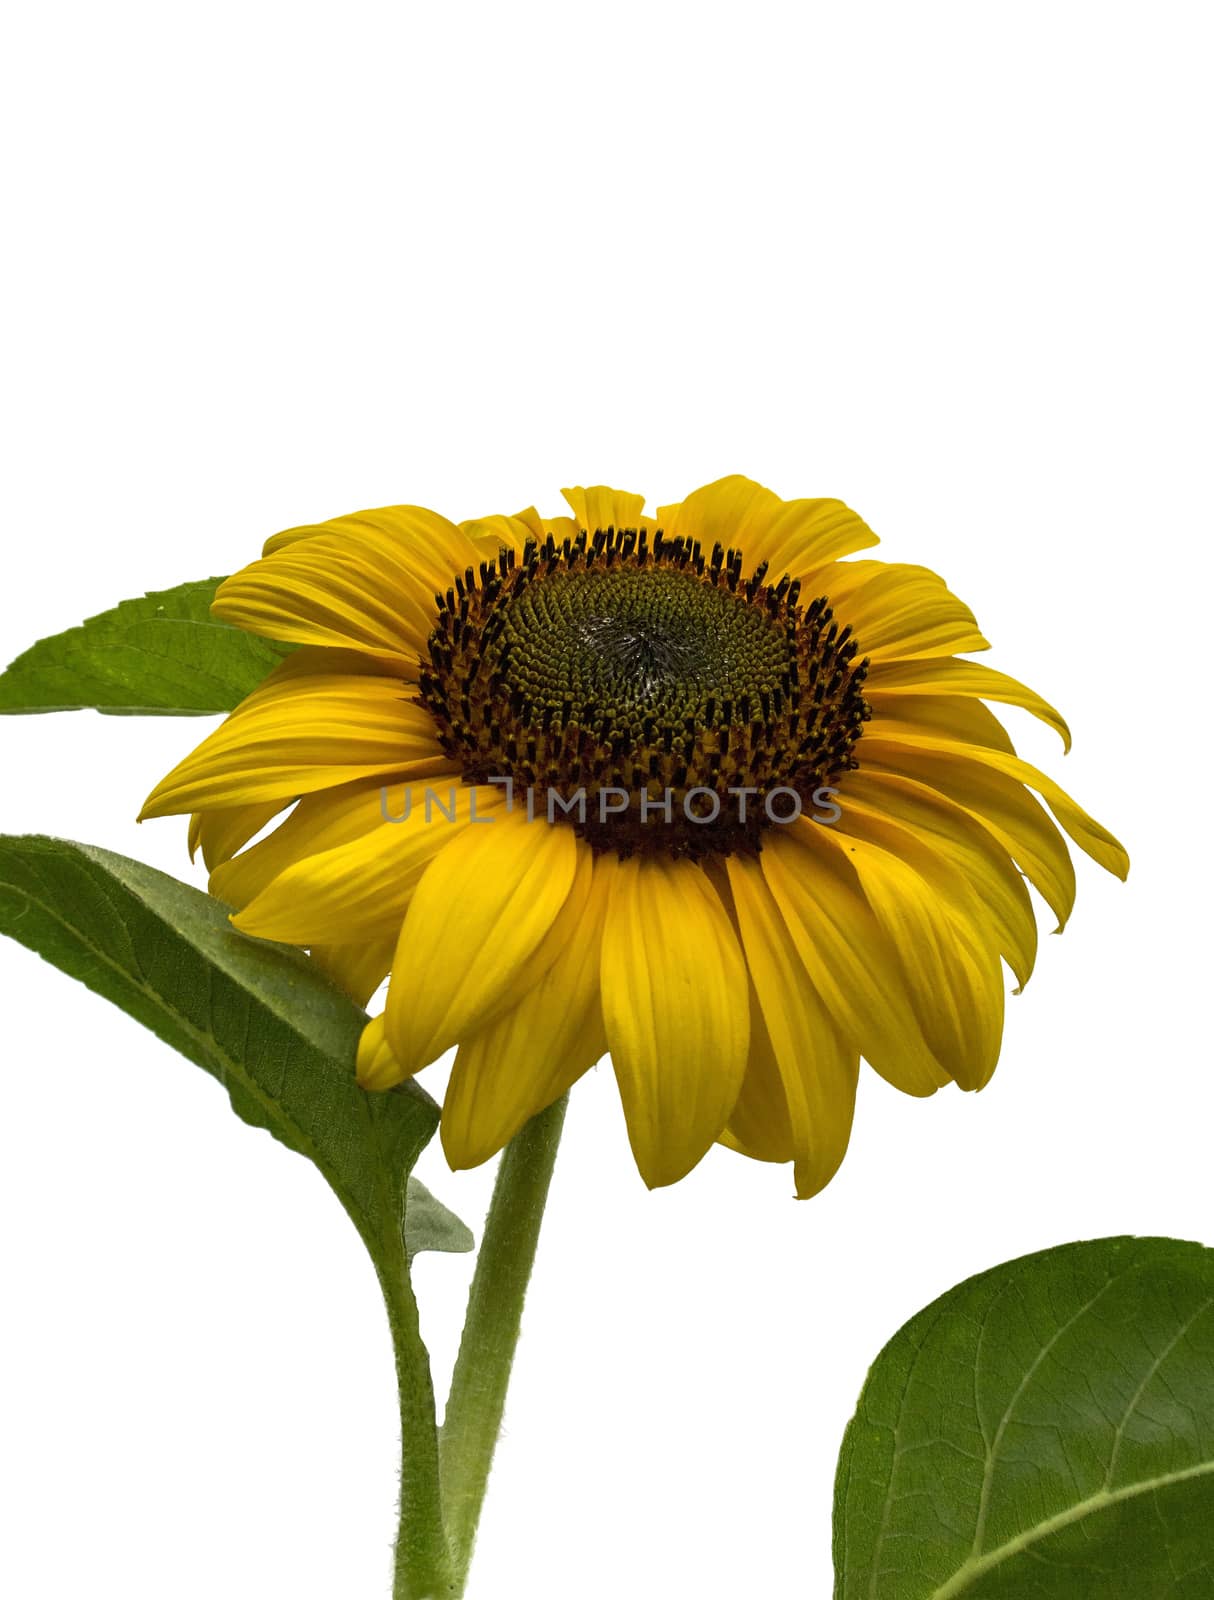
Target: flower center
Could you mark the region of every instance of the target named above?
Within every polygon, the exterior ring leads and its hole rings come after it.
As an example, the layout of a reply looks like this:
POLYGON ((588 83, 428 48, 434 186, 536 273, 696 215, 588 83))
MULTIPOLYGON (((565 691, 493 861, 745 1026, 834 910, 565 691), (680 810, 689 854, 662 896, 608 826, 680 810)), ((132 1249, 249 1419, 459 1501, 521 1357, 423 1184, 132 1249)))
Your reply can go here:
POLYGON ((869 711, 860 691, 867 670, 847 627, 840 631, 824 598, 799 606, 799 584, 785 576, 769 585, 765 564, 744 578, 740 554, 717 545, 706 557, 697 541, 608 528, 557 544, 551 536, 464 573, 438 601, 438 617, 420 677, 420 698, 436 720, 442 745, 472 783, 511 779, 535 815, 570 822, 596 849, 698 857, 760 847, 762 830, 812 807, 816 792, 856 764, 851 753, 869 711))

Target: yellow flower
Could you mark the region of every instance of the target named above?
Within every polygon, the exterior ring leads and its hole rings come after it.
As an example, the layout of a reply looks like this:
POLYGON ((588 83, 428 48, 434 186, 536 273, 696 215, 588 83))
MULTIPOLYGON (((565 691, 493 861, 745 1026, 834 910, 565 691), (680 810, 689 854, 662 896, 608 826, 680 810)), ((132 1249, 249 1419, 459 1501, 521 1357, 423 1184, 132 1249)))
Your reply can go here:
POLYGON ((877 542, 863 521, 838 500, 783 501, 751 480, 730 476, 646 517, 641 496, 600 488, 566 490, 573 516, 543 521, 534 510, 456 525, 421 507, 388 507, 285 532, 217 592, 217 617, 299 648, 154 790, 143 816, 193 812, 190 831, 239 930, 304 946, 362 1004, 391 972, 384 1012, 366 1027, 357 1070, 364 1086, 385 1089, 459 1046, 442 1113, 443 1148, 456 1168, 482 1163, 609 1050, 638 1167, 651 1187, 681 1179, 717 1140, 761 1161, 793 1162, 798 1195, 815 1194, 837 1170, 849 1140, 860 1056, 898 1088, 923 1097, 949 1081, 978 1090, 994 1071, 1002 1032, 1005 960, 1021 986, 1035 962, 1036 926, 1025 878, 1065 923, 1075 894, 1069 850, 1033 789, 1079 848, 1123 878, 1127 854, 1048 777, 1022 761, 985 701, 1022 705, 1070 740, 1062 717, 1027 687, 962 655, 987 648, 970 611, 925 567, 841 559, 877 542))

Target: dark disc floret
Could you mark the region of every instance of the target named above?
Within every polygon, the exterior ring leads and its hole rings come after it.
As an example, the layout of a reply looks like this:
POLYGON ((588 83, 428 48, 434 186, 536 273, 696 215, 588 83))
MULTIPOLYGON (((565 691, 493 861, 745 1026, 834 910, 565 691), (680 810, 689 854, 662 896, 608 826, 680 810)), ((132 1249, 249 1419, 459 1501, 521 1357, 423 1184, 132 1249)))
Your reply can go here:
POLYGON ((867 668, 847 627, 840 629, 824 596, 800 606, 799 584, 786 575, 770 584, 765 563, 744 577, 740 553, 717 544, 707 556, 697 541, 612 527, 557 542, 551 535, 464 572, 437 601, 438 613, 419 681, 420 699, 435 719, 442 745, 470 783, 511 780, 516 804, 524 793, 534 815, 568 822, 597 849, 628 855, 640 850, 694 857, 760 848, 763 831, 798 808, 808 813, 818 792, 856 764, 852 752, 869 712, 861 691, 867 668))

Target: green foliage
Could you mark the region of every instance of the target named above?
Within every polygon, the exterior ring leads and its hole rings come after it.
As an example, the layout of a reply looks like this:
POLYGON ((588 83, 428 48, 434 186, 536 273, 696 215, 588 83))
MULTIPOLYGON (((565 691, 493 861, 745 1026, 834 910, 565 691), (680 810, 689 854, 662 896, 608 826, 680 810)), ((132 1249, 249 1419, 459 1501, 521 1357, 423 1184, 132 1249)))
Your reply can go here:
MULTIPOLYGON (((224 1084, 239 1115, 311 1159, 321 1170, 369 1244, 379 1244, 403 1225, 407 1174, 438 1123, 438 1107, 412 1082, 386 1093, 367 1095, 355 1083, 352 1064, 365 1014, 301 953, 291 948, 246 937, 231 928, 226 908, 206 895, 140 863, 90 846, 38 836, 0 838, 0 929, 123 1009, 224 1084)), ((453 1237, 452 1223, 436 1215, 437 1202, 426 1194, 420 1226, 423 1238, 453 1237)))
POLYGON ((835 1600, 1207 1600, 1214 1591, 1214 1252, 1175 1240, 1122 1238, 1067 1245, 997 1267, 951 1290, 902 1328, 876 1360, 845 1438, 835 1487, 835 1600))
POLYGON ((126 601, 63 633, 38 641, 0 674, 0 713, 27 713, 91 708, 113 714, 207 715, 230 711, 280 662, 288 647, 269 643, 212 617, 209 608, 221 578, 208 578, 126 601))
POLYGON ((434 1196, 419 1179, 411 1175, 408 1180, 408 1199, 405 1223, 405 1243, 409 1260, 424 1251, 451 1253, 466 1253, 474 1249, 474 1237, 468 1226, 434 1196))

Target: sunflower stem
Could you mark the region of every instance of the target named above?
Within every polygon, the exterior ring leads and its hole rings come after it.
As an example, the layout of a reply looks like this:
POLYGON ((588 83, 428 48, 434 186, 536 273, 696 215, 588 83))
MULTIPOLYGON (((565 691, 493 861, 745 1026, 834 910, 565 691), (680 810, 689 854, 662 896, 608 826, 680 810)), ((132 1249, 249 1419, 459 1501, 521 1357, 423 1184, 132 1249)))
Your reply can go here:
POLYGON ((439 1478, 438 1439, 435 1402, 428 1352, 422 1338, 402 1230, 395 1228, 392 1240, 376 1256, 376 1266, 387 1309, 395 1355, 401 1423, 401 1466, 399 1522, 394 1561, 393 1600, 444 1600, 458 1593, 443 1523, 439 1478))
POLYGON ((458 1596, 463 1593, 500 1427, 529 1281, 567 1105, 567 1096, 534 1117, 507 1146, 500 1163, 469 1296, 469 1302, 440 1439, 440 1470, 443 1507, 458 1596))

